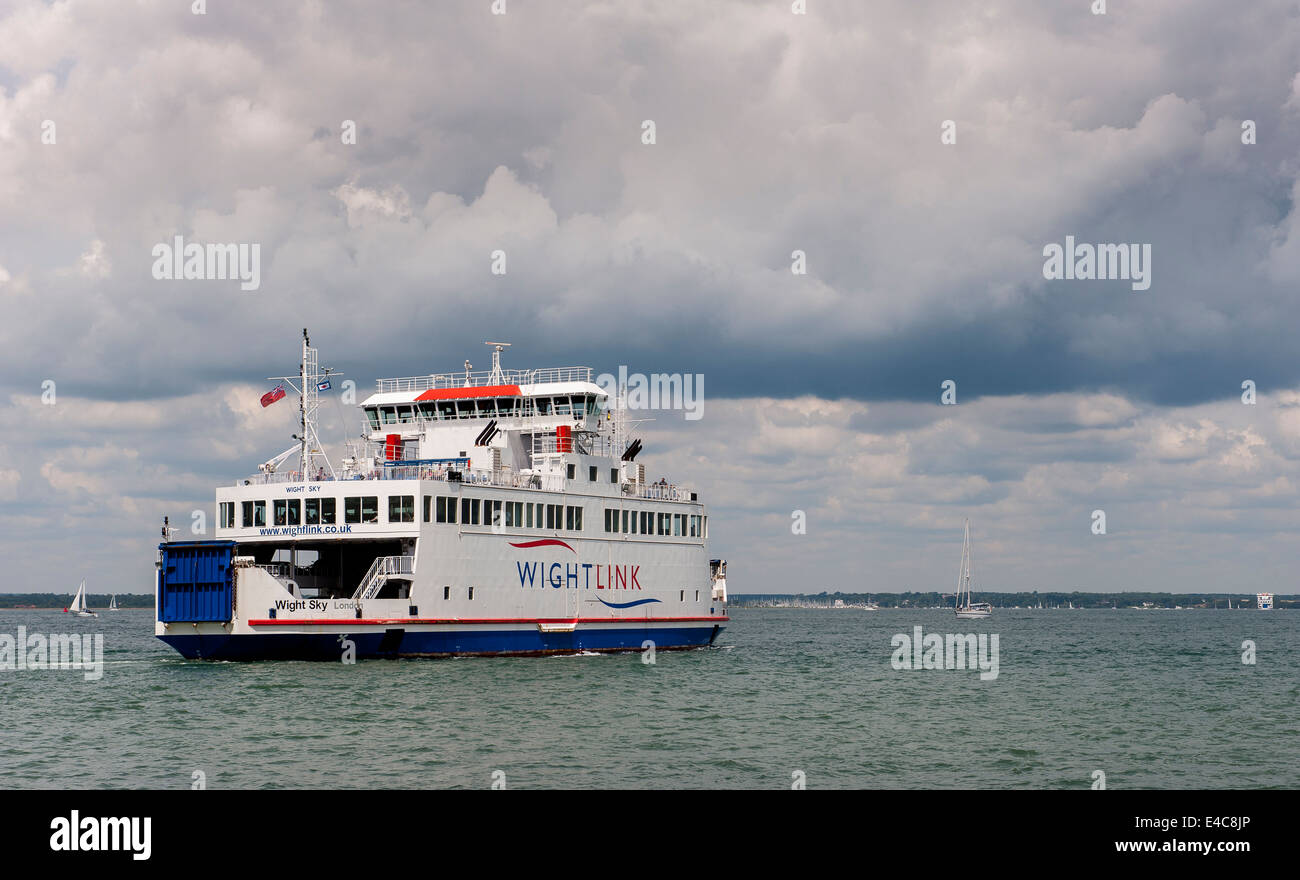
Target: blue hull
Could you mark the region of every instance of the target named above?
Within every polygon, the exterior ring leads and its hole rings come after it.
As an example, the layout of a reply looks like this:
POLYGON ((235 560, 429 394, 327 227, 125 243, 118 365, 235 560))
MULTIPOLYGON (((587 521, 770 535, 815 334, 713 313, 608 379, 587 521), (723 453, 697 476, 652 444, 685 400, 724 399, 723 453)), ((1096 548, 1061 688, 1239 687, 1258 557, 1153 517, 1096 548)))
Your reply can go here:
MULTIPOLYGON (((582 630, 571 633, 543 633, 533 630, 463 630, 447 632, 414 631, 395 628, 382 632, 346 633, 355 646, 355 658, 431 657, 466 655, 536 655, 584 652, 641 651, 646 640, 653 641, 656 650, 704 647, 714 643, 723 626, 707 626, 664 628, 638 627, 582 630)), ((317 633, 199 634, 167 634, 158 637, 187 658, 217 660, 314 660, 339 661, 343 653, 342 636, 336 632, 317 633)))

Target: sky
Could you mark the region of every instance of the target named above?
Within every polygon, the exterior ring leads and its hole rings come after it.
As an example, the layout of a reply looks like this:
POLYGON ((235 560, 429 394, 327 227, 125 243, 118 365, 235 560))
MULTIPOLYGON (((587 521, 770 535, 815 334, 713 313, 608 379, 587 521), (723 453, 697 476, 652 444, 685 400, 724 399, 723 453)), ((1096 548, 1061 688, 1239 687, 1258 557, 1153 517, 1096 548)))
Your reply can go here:
MULTIPOLYGON (((642 426, 648 474, 696 487, 710 510, 711 554, 729 558, 731 592, 952 590, 966 517, 973 523, 977 590, 1299 592, 1300 367, 1295 336, 1300 320, 1300 19, 1292 3, 1183 0, 1032 2, 540 2, 476 0, 442 3, 291 2, 113 3, 0 1, 0 592, 71 591, 84 576, 92 593, 150 592, 159 521, 214 508, 214 487, 247 475, 292 442, 293 402, 262 409, 265 377, 295 372, 301 329, 308 327, 322 359, 368 391, 375 379, 489 365, 484 340, 511 341, 505 367, 569 366, 703 376, 703 419, 662 411, 642 426), (155 246, 174 241, 258 244, 261 281, 156 279, 155 246), (1046 247, 1072 241, 1150 247, 1149 281, 1045 278, 1046 247)), ((333 395, 322 406, 321 433, 335 446, 360 431, 359 413, 333 395)))

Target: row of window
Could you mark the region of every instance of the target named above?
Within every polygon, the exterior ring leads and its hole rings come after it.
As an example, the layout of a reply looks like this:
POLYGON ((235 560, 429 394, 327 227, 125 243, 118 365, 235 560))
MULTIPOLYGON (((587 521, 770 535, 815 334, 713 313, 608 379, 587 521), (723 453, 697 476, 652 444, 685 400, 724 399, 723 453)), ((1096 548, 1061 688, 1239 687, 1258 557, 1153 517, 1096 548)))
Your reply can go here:
POLYGON ((528 398, 513 397, 462 399, 367 407, 365 411, 372 430, 378 430, 383 426, 415 422, 421 419, 428 421, 466 419, 506 418, 540 416, 595 415, 598 410, 596 395, 573 395, 567 396, 528 398))
POLYGON ((542 528, 550 530, 583 531, 583 508, 578 506, 524 502, 505 502, 498 500, 443 496, 424 496, 424 522, 456 523, 459 506, 459 522, 464 525, 495 524, 513 528, 542 528))
MULTIPOLYGON (((273 526, 328 525, 337 524, 337 498, 310 498, 306 499, 277 499, 272 504, 273 526)), ((379 496, 352 496, 344 498, 344 522, 348 524, 379 523, 379 496)), ((415 497, 410 495, 388 496, 388 522, 415 522, 415 497)), ((267 502, 262 500, 240 502, 241 512, 240 524, 244 527, 267 527, 267 502)), ((219 507, 219 526, 225 528, 235 528, 235 502, 220 502, 219 507)))
MULTIPOLYGON (((452 586, 444 586, 443 593, 443 600, 449 600, 452 598, 452 586)), ((475 597, 475 588, 471 586, 467 588, 467 598, 472 601, 475 597)), ((679 601, 686 602, 685 598, 686 590, 679 590, 679 601)), ((700 601, 700 591, 695 589, 694 593, 696 602, 700 601)))
POLYGON ((707 516, 700 515, 668 513, 652 511, 623 510, 606 508, 604 512, 604 529, 606 533, 636 534, 700 538, 707 535, 707 516))
MULTIPOLYGON (((583 531, 583 508, 579 506, 458 497, 425 495, 423 499, 423 521, 428 522, 476 525, 500 524, 504 527, 583 531)), ((707 537, 707 516, 642 510, 624 510, 605 508, 604 513, 604 532, 699 538, 707 537)), ((276 499, 272 505, 273 526, 330 525, 337 523, 337 498, 310 498, 306 499, 276 499)), ((344 524, 379 523, 379 496, 351 496, 344 498, 344 524)), ((415 521, 415 497, 410 494, 387 497, 387 523, 411 523, 415 521)), ((267 527, 267 502, 262 500, 240 501, 242 527, 267 527)), ((220 502, 219 507, 219 525, 223 528, 235 528, 235 502, 220 502)))

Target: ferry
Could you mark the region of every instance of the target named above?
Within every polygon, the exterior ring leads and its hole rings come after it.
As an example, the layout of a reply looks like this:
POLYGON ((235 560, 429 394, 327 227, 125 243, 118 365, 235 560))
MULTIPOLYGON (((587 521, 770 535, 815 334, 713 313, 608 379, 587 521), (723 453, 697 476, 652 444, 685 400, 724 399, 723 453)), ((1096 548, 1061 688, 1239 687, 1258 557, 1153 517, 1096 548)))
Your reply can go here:
POLYGON ((341 373, 320 366, 304 329, 298 375, 281 377, 263 407, 283 398, 286 385, 298 393, 297 444, 261 465, 257 473, 216 489, 216 535, 205 540, 177 540, 165 517, 156 559, 156 636, 189 659, 246 660, 531 655, 700 648, 713 645, 728 621, 725 559, 709 559, 709 513, 695 491, 664 479, 649 483, 627 412, 626 388, 596 384, 590 366, 505 371, 500 360, 509 343, 492 343, 492 370, 475 373, 467 360, 463 371, 378 380, 375 392, 359 403, 364 431, 335 468, 316 433, 316 416, 322 397, 341 373))

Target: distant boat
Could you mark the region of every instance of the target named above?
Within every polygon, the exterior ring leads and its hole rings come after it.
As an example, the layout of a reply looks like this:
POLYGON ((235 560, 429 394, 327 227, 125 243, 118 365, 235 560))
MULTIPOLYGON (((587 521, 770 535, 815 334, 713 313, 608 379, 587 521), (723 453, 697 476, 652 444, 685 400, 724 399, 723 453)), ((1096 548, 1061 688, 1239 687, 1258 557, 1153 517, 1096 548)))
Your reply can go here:
POLYGON ((116 602, 115 593, 110 598, 110 603, 108 607, 108 611, 115 611, 119 610, 116 602))
POLYGON ((955 610, 956 616, 960 619, 973 619, 986 618, 991 615, 992 607, 990 603, 971 603, 972 564, 969 523, 968 518, 965 523, 962 558, 959 571, 955 610))
POLYGON ((867 611, 878 611, 880 606, 876 603, 869 597, 867 602, 862 608, 867 611))
POLYGON ((78 590, 66 611, 80 617, 98 617, 97 613, 87 609, 86 605, 85 592, 86 584, 84 578, 79 586, 78 590))

